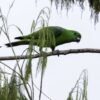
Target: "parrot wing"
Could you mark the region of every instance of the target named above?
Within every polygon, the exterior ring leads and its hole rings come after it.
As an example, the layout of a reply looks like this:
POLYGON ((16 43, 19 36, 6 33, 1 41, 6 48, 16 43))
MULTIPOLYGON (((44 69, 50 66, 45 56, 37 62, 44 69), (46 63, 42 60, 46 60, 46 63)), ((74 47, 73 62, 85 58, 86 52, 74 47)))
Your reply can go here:
POLYGON ((60 27, 54 26, 56 27, 51 26, 53 27, 45 27, 44 29, 40 29, 40 30, 32 33, 28 35, 24 36, 15 37, 15 39, 21 39, 19 40, 26 39, 31 39, 33 35, 34 37, 34 39, 38 39, 40 34, 44 34, 43 30, 47 28, 49 29, 47 30, 51 30, 46 32, 52 32, 54 35, 56 39, 57 37, 61 36, 62 32, 63 34, 64 29, 60 27))

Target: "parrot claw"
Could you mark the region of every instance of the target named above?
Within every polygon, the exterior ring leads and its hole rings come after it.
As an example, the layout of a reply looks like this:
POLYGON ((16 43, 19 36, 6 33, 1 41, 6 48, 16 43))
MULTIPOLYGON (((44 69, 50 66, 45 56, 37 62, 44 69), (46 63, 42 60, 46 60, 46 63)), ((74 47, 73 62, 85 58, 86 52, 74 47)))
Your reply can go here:
POLYGON ((52 51, 52 54, 57 54, 58 58, 60 54, 58 53, 61 51, 57 50, 56 51, 52 51))
POLYGON ((58 58, 60 54, 58 53, 61 51, 57 50, 56 50, 58 58))

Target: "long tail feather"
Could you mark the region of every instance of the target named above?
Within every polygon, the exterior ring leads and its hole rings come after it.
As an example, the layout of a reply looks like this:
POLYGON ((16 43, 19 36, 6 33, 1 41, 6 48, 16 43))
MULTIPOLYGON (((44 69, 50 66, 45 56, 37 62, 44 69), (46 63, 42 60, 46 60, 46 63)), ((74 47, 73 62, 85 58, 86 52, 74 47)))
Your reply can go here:
POLYGON ((20 37, 15 37, 15 39, 24 39, 24 37, 22 36, 18 36, 20 37))
POLYGON ((13 42, 5 44, 7 47, 17 46, 21 45, 25 45, 29 44, 29 41, 15 41, 17 42, 13 42))

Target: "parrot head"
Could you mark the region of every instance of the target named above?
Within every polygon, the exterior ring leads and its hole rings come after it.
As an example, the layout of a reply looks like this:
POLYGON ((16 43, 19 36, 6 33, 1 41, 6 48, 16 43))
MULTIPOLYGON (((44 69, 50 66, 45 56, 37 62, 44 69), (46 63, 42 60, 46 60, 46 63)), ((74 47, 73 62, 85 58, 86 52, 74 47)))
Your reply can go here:
POLYGON ((80 42, 81 38, 81 34, 79 32, 75 31, 73 31, 73 37, 74 35, 73 39, 74 37, 74 41, 79 42, 80 42))

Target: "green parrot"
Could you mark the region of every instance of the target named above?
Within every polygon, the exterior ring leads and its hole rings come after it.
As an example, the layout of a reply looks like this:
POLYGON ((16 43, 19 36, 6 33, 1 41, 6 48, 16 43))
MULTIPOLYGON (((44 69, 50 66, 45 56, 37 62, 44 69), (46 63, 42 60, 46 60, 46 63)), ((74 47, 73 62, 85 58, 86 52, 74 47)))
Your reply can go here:
POLYGON ((61 45, 66 43, 75 42, 79 42, 81 39, 81 34, 78 32, 73 30, 69 30, 58 26, 47 26, 49 27, 44 27, 39 30, 32 33, 28 35, 24 36, 15 37, 15 39, 19 39, 19 41, 17 41, 5 44, 7 47, 23 45, 29 45, 32 39, 33 43, 33 45, 39 46, 41 50, 41 47, 48 47, 52 49, 52 51, 54 51, 56 46, 61 45), (41 44, 42 42, 38 40, 41 40, 42 37, 44 40, 44 45, 41 46, 41 44), (52 37, 51 39, 49 38, 52 37))

